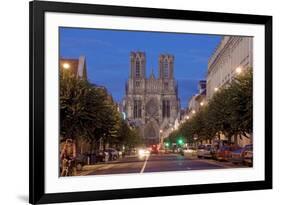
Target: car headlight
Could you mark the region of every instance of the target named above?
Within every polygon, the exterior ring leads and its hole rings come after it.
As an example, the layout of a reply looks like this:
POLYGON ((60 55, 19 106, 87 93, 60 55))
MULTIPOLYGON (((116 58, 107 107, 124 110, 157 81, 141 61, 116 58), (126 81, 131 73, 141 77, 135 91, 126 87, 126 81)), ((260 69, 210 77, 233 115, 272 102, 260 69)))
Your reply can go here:
POLYGON ((138 149, 138 154, 141 156, 145 154, 145 150, 141 149, 139 151, 138 149))

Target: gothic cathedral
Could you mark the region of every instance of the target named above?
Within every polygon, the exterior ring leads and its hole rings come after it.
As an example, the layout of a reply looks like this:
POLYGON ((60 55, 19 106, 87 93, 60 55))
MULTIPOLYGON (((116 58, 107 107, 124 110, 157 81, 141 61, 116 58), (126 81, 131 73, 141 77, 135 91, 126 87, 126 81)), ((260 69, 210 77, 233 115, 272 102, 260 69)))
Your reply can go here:
POLYGON ((159 68, 159 75, 157 79, 152 72, 148 78, 146 76, 146 56, 144 52, 131 52, 130 57, 130 75, 126 85, 126 95, 123 103, 125 112, 128 120, 134 123, 138 127, 146 145, 158 144, 160 141, 161 133, 173 126, 179 115, 180 109, 180 100, 178 97, 178 92, 177 83, 174 78, 174 55, 164 54, 160 55, 158 60, 159 68))

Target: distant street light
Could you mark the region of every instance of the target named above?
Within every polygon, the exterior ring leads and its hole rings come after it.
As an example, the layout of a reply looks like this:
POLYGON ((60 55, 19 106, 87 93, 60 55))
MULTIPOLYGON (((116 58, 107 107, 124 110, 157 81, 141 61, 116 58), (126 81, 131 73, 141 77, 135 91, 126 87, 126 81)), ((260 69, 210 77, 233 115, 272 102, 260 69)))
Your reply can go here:
POLYGON ((238 75, 242 73, 242 67, 240 66, 238 67, 237 67, 235 71, 238 75))
POLYGON ((187 121, 189 119, 191 118, 188 116, 186 116, 187 121))
POLYGON ((161 129, 160 132, 161 133, 164 131, 161 129))
POLYGON ((204 102, 200 102, 200 106, 204 106, 204 102))
POLYGON ((62 65, 65 70, 66 68, 66 70, 70 68, 70 64, 68 63, 63 63, 63 65, 62 65))
POLYGON ((197 112, 194 110, 192 110, 192 113, 195 114, 197 112))
POLYGON ((217 92, 218 90, 217 86, 216 88, 215 86, 214 91, 217 92))

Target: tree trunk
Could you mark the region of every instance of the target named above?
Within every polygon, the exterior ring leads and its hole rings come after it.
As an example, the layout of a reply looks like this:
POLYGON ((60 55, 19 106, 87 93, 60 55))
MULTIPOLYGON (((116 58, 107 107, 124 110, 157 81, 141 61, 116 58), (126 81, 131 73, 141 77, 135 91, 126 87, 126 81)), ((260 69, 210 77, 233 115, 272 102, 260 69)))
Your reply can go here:
POLYGON ((238 145, 238 137, 236 133, 234 136, 234 144, 237 145, 238 145))

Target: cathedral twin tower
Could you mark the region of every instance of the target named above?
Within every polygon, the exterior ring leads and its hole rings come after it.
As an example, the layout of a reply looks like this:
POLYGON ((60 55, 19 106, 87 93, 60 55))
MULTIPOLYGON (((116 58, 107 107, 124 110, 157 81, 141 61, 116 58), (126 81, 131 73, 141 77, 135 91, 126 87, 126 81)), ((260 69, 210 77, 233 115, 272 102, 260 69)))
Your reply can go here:
POLYGON ((126 85, 126 95, 124 99, 124 107, 129 121, 133 121, 139 128, 140 132, 144 139, 146 145, 158 144, 160 141, 160 135, 173 126, 178 116, 180 108, 180 101, 178 97, 178 91, 177 84, 174 78, 174 55, 164 54, 160 55, 158 62, 159 66, 158 71, 159 75, 157 79, 152 72, 148 78, 146 76, 146 56, 144 52, 131 52, 130 57, 130 75, 126 85))

